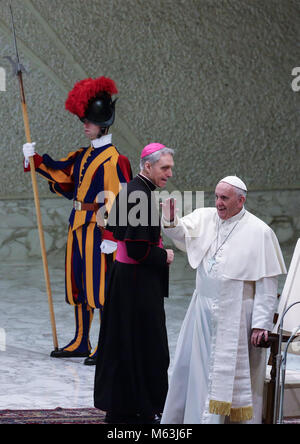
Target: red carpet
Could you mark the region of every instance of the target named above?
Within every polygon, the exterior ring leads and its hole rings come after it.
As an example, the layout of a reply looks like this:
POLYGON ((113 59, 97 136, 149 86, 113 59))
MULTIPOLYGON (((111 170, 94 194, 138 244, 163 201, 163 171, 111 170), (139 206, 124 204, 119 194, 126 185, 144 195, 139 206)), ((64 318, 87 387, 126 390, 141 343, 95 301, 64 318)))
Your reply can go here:
POLYGON ((0 424, 104 424, 105 413, 95 408, 71 409, 65 409, 58 407, 56 409, 48 410, 0 410, 0 424))

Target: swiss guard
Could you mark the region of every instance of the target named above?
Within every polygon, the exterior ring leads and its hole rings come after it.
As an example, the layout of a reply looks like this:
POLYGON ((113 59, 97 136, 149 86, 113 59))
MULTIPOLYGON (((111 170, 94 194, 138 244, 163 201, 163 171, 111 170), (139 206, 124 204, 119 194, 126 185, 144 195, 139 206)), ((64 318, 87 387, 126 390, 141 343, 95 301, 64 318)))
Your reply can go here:
POLYGON ((30 171, 29 158, 33 156, 36 171, 49 182, 50 191, 73 201, 73 208, 70 215, 66 252, 65 271, 65 288, 66 302, 74 306, 75 312, 75 336, 67 345, 51 352, 51 356, 56 358, 79 357, 86 357, 84 364, 93 366, 96 362, 97 348, 92 351, 89 336, 90 329, 95 309, 99 309, 101 317, 109 274, 116 252, 116 243, 111 233, 105 229, 105 219, 109 214, 114 198, 119 192, 123 184, 132 179, 131 167, 128 158, 122 155, 112 143, 112 136, 108 130, 114 124, 116 100, 112 100, 112 96, 118 93, 114 80, 102 76, 95 79, 88 78, 77 82, 69 93, 65 105, 67 110, 79 117, 83 125, 84 132, 90 141, 90 145, 69 153, 66 157, 58 161, 54 160, 47 154, 41 156, 35 152, 35 142, 23 144, 24 162, 24 171, 30 171))

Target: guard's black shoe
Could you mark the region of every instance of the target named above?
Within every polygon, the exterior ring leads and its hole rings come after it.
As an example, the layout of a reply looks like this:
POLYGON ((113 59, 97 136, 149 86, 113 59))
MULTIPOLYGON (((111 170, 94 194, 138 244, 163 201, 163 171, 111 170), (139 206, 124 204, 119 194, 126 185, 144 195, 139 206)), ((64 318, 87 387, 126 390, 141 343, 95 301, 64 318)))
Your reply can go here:
POLYGON ((90 353, 89 351, 85 352, 72 351, 72 352, 64 350, 62 347, 61 349, 53 350, 50 355, 51 357, 60 358, 82 357, 88 357, 90 353))
POLYGON ((95 356, 88 356, 84 361, 84 365, 90 365, 88 366, 96 365, 96 363, 97 357, 95 356))

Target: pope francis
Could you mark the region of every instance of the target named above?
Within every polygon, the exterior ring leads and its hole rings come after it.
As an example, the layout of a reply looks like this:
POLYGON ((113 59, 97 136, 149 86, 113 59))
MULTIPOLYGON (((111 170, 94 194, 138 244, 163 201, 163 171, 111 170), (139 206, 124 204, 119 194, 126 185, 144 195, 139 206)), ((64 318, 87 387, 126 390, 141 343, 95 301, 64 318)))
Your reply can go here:
POLYGON ((235 176, 227 176, 217 184, 215 192, 216 208, 205 208, 197 209, 190 214, 179 219, 168 198, 162 206, 162 223, 165 234, 172 239, 176 246, 186 252, 190 266, 197 270, 196 279, 196 287, 180 331, 174 359, 173 369, 161 424, 207 424, 235 422, 250 423, 260 423, 262 416, 262 398, 266 364, 266 349, 257 347, 263 338, 268 340, 268 331, 272 329, 274 313, 277 307, 277 287, 278 275, 287 273, 278 241, 273 231, 263 222, 244 208, 247 190, 246 186, 242 180, 235 176))

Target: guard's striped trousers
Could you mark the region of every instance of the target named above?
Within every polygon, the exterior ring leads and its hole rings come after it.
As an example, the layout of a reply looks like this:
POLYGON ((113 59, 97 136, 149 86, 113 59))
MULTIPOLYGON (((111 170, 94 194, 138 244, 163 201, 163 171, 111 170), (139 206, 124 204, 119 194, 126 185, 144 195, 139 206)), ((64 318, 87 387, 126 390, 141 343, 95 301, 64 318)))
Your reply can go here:
POLYGON ((75 230, 69 229, 66 252, 65 273, 65 279, 66 301, 70 304, 75 306, 75 322, 76 326, 75 337, 68 345, 63 348, 67 351, 90 352, 91 347, 89 340, 89 333, 93 316, 93 312, 95 308, 99 308, 101 313, 104 303, 108 280, 110 271, 114 258, 113 254, 103 254, 100 250, 100 246, 102 239, 101 232, 95 223, 90 223, 80 227, 75 230))

